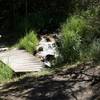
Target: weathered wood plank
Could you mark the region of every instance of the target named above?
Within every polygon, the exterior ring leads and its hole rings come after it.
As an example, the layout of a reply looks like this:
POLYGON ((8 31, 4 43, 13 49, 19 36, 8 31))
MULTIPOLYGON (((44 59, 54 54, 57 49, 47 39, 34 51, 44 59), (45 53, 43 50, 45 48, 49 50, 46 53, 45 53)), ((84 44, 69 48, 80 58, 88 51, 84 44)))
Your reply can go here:
POLYGON ((13 49, 2 53, 1 51, 0 56, 0 60, 6 64, 7 64, 16 72, 21 72, 36 71, 40 71, 43 67, 43 63, 38 59, 31 54, 27 52, 24 50, 13 49))

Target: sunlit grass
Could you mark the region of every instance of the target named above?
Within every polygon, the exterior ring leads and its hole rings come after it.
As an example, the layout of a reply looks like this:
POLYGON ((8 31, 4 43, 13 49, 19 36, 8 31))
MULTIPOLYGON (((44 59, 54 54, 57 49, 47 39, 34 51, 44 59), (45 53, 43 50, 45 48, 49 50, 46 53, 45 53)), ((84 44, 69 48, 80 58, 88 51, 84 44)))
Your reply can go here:
POLYGON ((20 40, 18 44, 17 44, 20 49, 24 49, 31 53, 34 52, 38 43, 38 41, 36 33, 33 31, 30 32, 25 35, 27 36, 25 36, 21 39, 20 40))
POLYGON ((81 39, 81 35, 84 30, 86 26, 86 24, 85 19, 80 16, 71 16, 62 26, 61 31, 62 35, 61 33, 62 37, 61 35, 61 41, 60 39, 61 44, 60 51, 64 59, 64 62, 72 62, 77 60, 78 58, 79 60, 80 52, 81 39))
POLYGON ((4 64, 0 61, 0 83, 6 81, 10 81, 8 80, 12 79, 13 75, 14 74, 12 70, 9 66, 4 64))

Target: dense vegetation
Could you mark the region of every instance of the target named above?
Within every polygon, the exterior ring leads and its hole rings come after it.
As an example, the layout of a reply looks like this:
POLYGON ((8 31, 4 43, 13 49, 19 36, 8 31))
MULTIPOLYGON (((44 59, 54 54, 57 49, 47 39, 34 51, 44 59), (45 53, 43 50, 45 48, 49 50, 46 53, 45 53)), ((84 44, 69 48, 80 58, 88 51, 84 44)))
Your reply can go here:
POLYGON ((60 49, 61 53, 64 57, 63 57, 65 62, 70 62, 74 61, 79 58, 80 52, 81 38, 81 34, 84 30, 86 26, 85 22, 86 23, 85 19, 80 16, 73 16, 69 18, 63 25, 61 29, 62 36, 61 39, 61 45, 60 49))
POLYGON ((37 46, 39 41, 38 40, 36 33, 33 31, 29 31, 31 32, 27 33, 25 37, 21 39, 20 40, 18 44, 18 47, 21 49, 25 49, 29 52, 32 53, 36 50, 36 46, 37 46))
POLYGON ((0 83, 6 81, 8 81, 13 78, 14 73, 10 67, 4 64, 0 61, 0 83))
POLYGON ((62 55, 64 55, 64 57, 63 57, 65 62, 72 62, 78 59, 79 60, 95 60, 95 61, 99 58, 100 50, 100 45, 99 47, 100 39, 100 19, 99 21, 100 13, 99 15, 100 10, 100 6, 96 6, 98 7, 88 10, 87 10, 83 12, 81 13, 83 14, 74 15, 68 18, 66 22, 62 25, 61 31, 62 35, 61 40, 61 44, 62 44, 60 48, 61 50, 62 55))
POLYGON ((0 0, 0 31, 6 33, 10 33, 14 32, 13 36, 16 33, 23 33, 27 30, 34 29, 35 31, 39 31, 42 28, 47 28, 51 31, 52 30, 54 30, 59 27, 61 23, 65 21, 67 17, 73 13, 81 13, 81 11, 87 10, 89 7, 90 9, 92 8, 98 5, 99 5, 99 0, 73 0, 75 1, 71 0, 52 0, 54 1, 46 0, 41 1, 39 0, 34 0, 34 3, 33 0, 9 0, 11 1, 5 0, 0 0))
MULTIPOLYGON (((99 0, 51 0, 53 1, 47 0, 9 0, 0 0, 0 34, 4 35, 3 36, 3 40, 2 38, 0 41, 4 43, 6 39, 6 43, 15 42, 15 44, 17 40, 18 44, 18 47, 22 49, 26 49, 28 51, 32 53, 36 49, 36 45, 37 45, 39 41, 38 42, 37 34, 41 33, 43 29, 47 29, 47 33, 52 33, 56 31, 57 32, 62 36, 59 40, 60 45, 59 50, 62 56, 58 61, 63 64, 68 63, 70 63, 80 61, 84 62, 85 61, 94 61, 98 62, 100 59, 100 12, 100 8, 99 4, 100 4, 99 0)), ((4 79, 8 78, 9 80, 12 76, 12 72, 8 69, 6 69, 8 73, 5 73, 5 68, 1 63, 0 65, 0 79, 4 80, 4 79)))

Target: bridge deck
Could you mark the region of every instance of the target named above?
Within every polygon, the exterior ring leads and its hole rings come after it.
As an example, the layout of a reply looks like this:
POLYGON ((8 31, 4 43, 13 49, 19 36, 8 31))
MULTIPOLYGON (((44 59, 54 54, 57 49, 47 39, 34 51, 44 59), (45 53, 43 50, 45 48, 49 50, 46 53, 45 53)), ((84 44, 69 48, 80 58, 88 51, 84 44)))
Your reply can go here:
POLYGON ((8 64, 11 68, 13 70, 16 72, 25 72, 36 71, 40 71, 43 67, 43 63, 38 59, 31 54, 30 54, 24 50, 12 49, 13 50, 6 51, 2 53, 1 51, 0 55, 0 59, 3 63, 8 64))

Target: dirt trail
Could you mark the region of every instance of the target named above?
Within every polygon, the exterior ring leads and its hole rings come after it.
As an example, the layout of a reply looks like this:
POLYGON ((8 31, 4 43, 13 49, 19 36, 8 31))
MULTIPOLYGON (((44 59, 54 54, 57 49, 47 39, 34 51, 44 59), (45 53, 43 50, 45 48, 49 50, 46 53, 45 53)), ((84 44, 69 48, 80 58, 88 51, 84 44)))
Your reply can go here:
POLYGON ((1 100, 100 100, 100 66, 96 66, 92 64, 80 64, 73 68, 60 70, 55 72, 55 74, 51 75, 49 75, 38 77, 27 76, 17 81, 13 82, 3 85, 1 89, 0 90, 0 96, 1 100))

